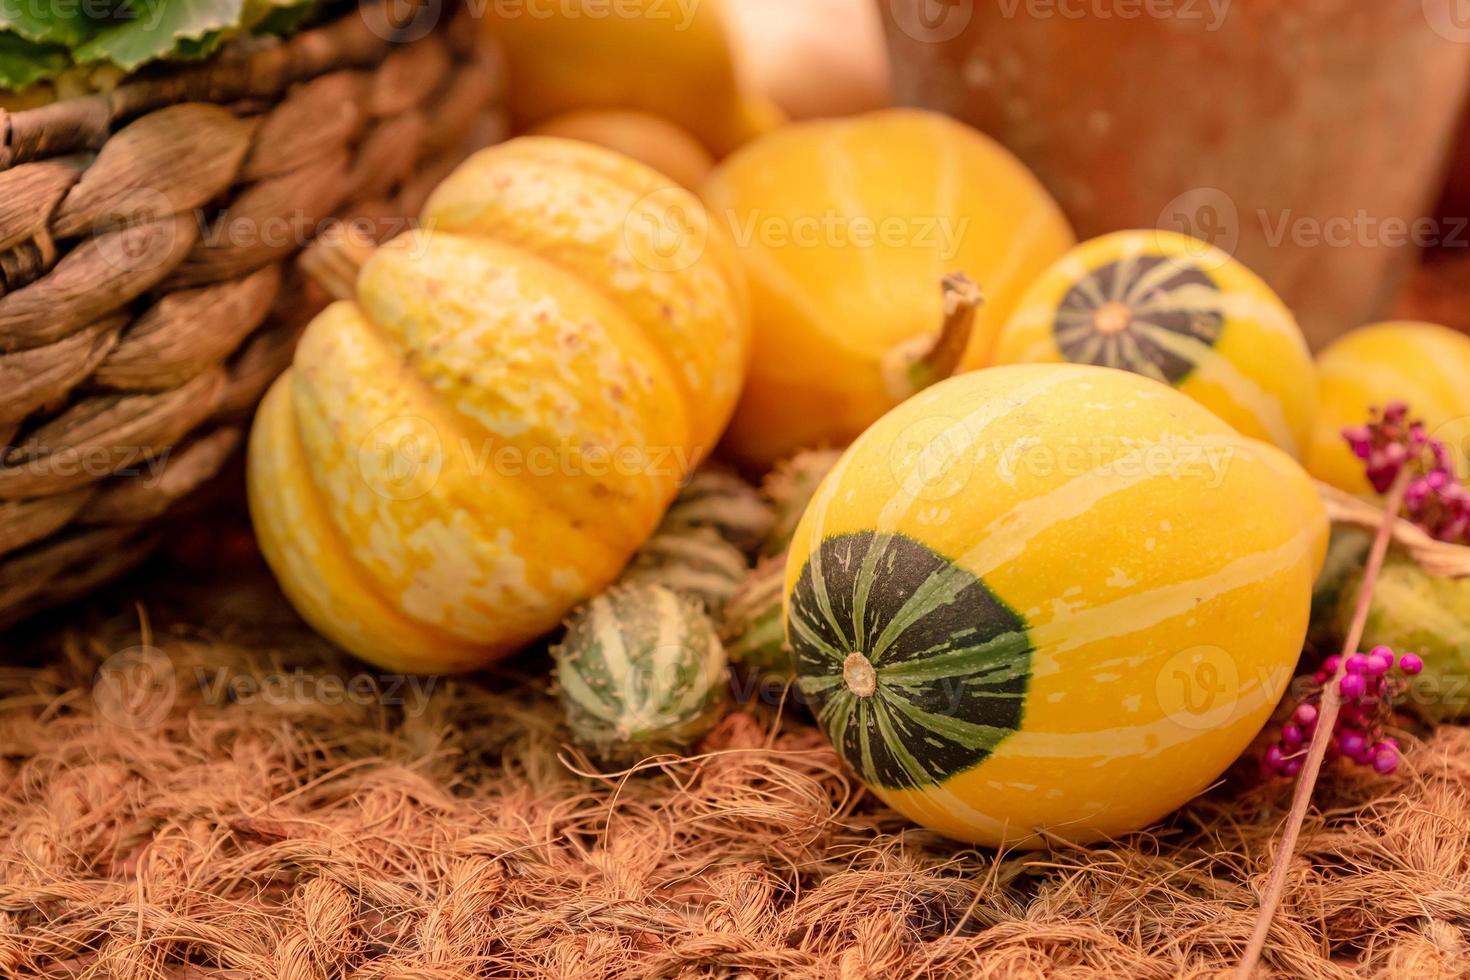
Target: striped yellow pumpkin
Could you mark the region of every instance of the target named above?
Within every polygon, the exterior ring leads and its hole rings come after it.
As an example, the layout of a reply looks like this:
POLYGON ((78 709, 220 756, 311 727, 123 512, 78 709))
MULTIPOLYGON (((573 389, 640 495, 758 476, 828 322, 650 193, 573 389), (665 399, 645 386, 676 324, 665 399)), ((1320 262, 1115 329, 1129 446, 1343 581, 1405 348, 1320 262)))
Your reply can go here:
POLYGON ((1311 355, 1292 314, 1264 281, 1224 252, 1195 239, 1167 231, 1122 231, 1083 243, 1064 256, 1032 285, 1002 332, 995 359, 998 364, 1072 361, 1130 370, 1171 385, 1207 407, 1244 434, 1269 441, 1300 459, 1305 454, 1316 410, 1311 355))
POLYGON ((1319 354, 1318 362, 1320 410, 1307 465, 1314 477, 1351 493, 1372 497, 1362 463, 1353 456, 1342 436, 1343 428, 1362 425, 1369 419, 1371 409, 1399 400, 1408 404, 1414 417, 1424 420, 1432 434, 1457 451, 1462 468, 1470 456, 1470 339, 1448 328, 1430 323, 1399 321, 1366 326, 1343 336, 1319 354))
MULTIPOLYGON (((252 430, 248 467, 251 510, 263 552, 297 610, 324 635, 363 658, 394 671, 451 672, 483 665, 552 630, 573 606, 606 588, 653 530, 682 480, 718 439, 739 391, 749 334, 743 277, 727 243, 713 233, 697 253, 664 265, 662 215, 702 216, 698 199, 647 167, 598 147, 566 140, 528 136, 479 152, 440 183, 422 214, 422 226, 372 251, 356 274, 325 277, 338 299, 308 325, 288 370, 266 395, 252 430)), ((330 252, 314 252, 313 268, 332 270, 330 252)))
POLYGON ((1028 365, 987 370, 943 382, 889 413, 852 445, 818 491, 796 532, 786 572, 784 615, 801 687, 838 751, 881 798, 911 818, 950 836, 991 845, 1039 846, 1042 830, 1078 842, 1142 828, 1207 787, 1255 737, 1286 687, 1306 633, 1312 585, 1325 553, 1328 525, 1321 502, 1301 466, 1273 446, 1245 437, 1167 386, 1126 372, 1077 365, 1028 365))

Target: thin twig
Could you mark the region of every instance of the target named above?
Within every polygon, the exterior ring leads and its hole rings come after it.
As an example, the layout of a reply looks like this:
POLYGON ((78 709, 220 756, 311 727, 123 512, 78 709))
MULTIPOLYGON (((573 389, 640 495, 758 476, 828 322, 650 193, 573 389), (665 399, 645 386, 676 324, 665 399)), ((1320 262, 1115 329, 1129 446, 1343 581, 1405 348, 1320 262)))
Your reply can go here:
POLYGON ((1338 685, 1345 674, 1348 657, 1357 651, 1365 629, 1375 583, 1383 564, 1411 475, 1406 466, 1387 493, 1384 506, 1385 518, 1378 528, 1357 597, 1354 615, 1344 643, 1336 672, 1323 688, 1316 727, 1295 788, 1291 807, 1252 936, 1236 972, 1236 980, 1249 980, 1259 962, 1276 912, 1282 900, 1288 872, 1342 703, 1338 685))

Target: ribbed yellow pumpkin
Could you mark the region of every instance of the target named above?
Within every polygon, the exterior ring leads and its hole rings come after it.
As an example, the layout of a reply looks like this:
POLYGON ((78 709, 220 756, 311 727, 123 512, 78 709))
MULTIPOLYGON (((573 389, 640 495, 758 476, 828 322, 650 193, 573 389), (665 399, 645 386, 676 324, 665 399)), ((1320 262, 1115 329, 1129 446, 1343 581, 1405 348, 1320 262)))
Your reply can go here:
POLYGON ((967 273, 986 297, 956 367, 966 370, 989 365, 997 332, 1029 283, 1074 243, 1074 236, 1057 206, 1035 178, 1009 152, 976 131, 937 114, 895 109, 853 118, 788 126, 747 146, 718 167, 704 191, 706 203, 730 227, 750 277, 755 338, 750 377, 727 439, 730 453, 753 468, 764 468, 802 448, 844 444, 934 376, 909 374, 908 367, 938 340, 945 311, 939 282, 949 272, 967 273))
POLYGON ((1269 441, 1298 458, 1305 457, 1316 413, 1317 394, 1310 351, 1292 313, 1263 280, 1225 252, 1191 237, 1165 231, 1141 230, 1115 233, 1083 243, 1053 265, 1030 288, 1002 332, 995 357, 998 364, 1062 362, 1088 363, 1132 371, 1171 385, 1207 407, 1244 434, 1269 441))
POLYGON ((910 818, 955 838, 991 845, 1040 846, 1042 831, 1080 843, 1144 827, 1198 793, 1234 761, 1264 724, 1292 675, 1306 631, 1313 583, 1325 552, 1329 527, 1322 504, 1301 465, 1273 446, 1241 435, 1196 403, 1164 385, 1126 372, 1081 365, 1028 365, 989 369, 942 382, 896 409, 858 438, 824 481, 796 531, 786 571, 784 616, 801 689, 839 752, 876 795, 910 818))
POLYGON ((504 50, 508 65, 508 102, 516 122, 524 126, 573 109, 635 109, 663 116, 695 134, 713 152, 722 155, 783 122, 785 116, 770 100, 742 86, 720 0, 696 0, 692 3, 672 0, 498 0, 486 6, 483 24, 504 50))
POLYGON ((1462 474, 1470 457, 1470 338, 1443 326, 1423 322, 1397 321, 1364 326, 1340 338, 1319 354, 1317 365, 1321 406, 1308 460, 1308 468, 1316 478, 1348 492, 1367 497, 1376 496, 1365 475, 1364 464, 1353 455, 1342 436, 1342 429, 1366 424, 1372 410, 1396 401, 1407 403, 1412 416, 1425 422, 1430 434, 1440 439, 1458 454, 1462 474))
POLYGON ((553 628, 573 605, 608 585, 655 525, 683 477, 718 438, 737 397, 748 348, 748 318, 741 270, 716 230, 698 251, 665 265, 659 221, 668 209, 702 215, 699 200, 646 167, 599 148, 571 141, 526 137, 479 153, 444 180, 424 209, 423 227, 376 250, 340 291, 350 298, 326 309, 304 332, 291 369, 267 393, 252 434, 248 466, 251 507, 262 549, 292 602, 314 627, 345 648, 386 668, 449 672, 482 664, 553 628))

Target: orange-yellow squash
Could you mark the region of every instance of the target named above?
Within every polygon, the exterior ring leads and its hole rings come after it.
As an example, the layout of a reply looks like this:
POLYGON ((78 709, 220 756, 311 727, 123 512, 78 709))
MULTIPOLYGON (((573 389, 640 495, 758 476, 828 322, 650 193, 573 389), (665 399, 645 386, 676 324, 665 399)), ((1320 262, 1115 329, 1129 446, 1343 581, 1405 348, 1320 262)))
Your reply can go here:
POLYGON ((857 439, 822 483, 794 535, 785 578, 787 632, 801 688, 842 757, 879 796, 901 813, 947 835, 988 845, 1042 846, 1042 831, 1080 843, 1139 829, 1199 793, 1238 757, 1267 720, 1293 673, 1307 628, 1313 582, 1322 564, 1329 530, 1323 505, 1301 465, 1272 445, 1247 438, 1174 389, 1134 374, 1094 366, 1046 364, 991 368, 942 382, 894 410, 857 439))
POLYGON ((575 109, 636 109, 665 117, 696 135, 712 152, 722 155, 781 123, 785 117, 770 100, 746 88, 739 76, 721 0, 510 0, 500 0, 485 7, 484 24, 506 55, 508 66, 508 103, 516 123, 523 126, 575 109))
POLYGON ((1008 321, 997 344, 997 364, 1072 361, 1133 371, 1170 385, 1204 405, 1245 435, 1267 440, 1299 459, 1305 457, 1315 418, 1317 395, 1311 352, 1291 312, 1265 282, 1226 252, 1188 236, 1161 230, 1128 230, 1103 236, 1077 246, 1033 283, 1008 321))
POLYGON ((1319 480, 1360 496, 1375 496, 1365 474, 1364 464, 1353 455, 1341 434, 1344 428, 1365 425, 1373 407, 1382 408, 1394 401, 1406 402, 1413 416, 1424 421, 1431 436, 1444 441, 1457 454, 1462 474, 1470 457, 1470 338, 1443 326, 1424 322, 1400 321, 1367 325, 1340 338, 1319 354, 1317 363, 1320 409, 1308 460, 1308 469, 1319 480))
POLYGON ((687 188, 698 191, 715 165, 708 151, 686 131, 676 125, 650 113, 628 110, 578 110, 556 116, 532 127, 528 132, 532 134, 580 140, 602 146, 628 156, 657 170, 687 188))
POLYGON ((979 284, 985 298, 958 366, 961 371, 989 365, 997 332, 1027 285, 1075 242, 1058 207, 1030 172, 1003 148, 978 132, 938 114, 892 109, 854 118, 791 125, 753 142, 719 166, 702 192, 709 208, 730 228, 750 276, 755 337, 750 377, 726 442, 733 457, 761 469, 803 447, 845 444, 922 384, 893 369, 936 340, 944 317, 941 277, 962 272, 979 284))
POLYGON ((741 270, 716 229, 694 251, 672 255, 658 243, 668 212, 703 214, 697 198, 640 164, 585 143, 527 137, 478 153, 447 178, 430 198, 421 228, 377 249, 302 337, 292 367, 268 392, 252 433, 249 458, 250 505, 263 550, 289 598, 313 626, 346 649, 389 669, 435 672, 471 669, 552 629, 573 605, 607 586, 654 527, 683 477, 718 439, 736 399, 747 355, 748 317, 741 270))

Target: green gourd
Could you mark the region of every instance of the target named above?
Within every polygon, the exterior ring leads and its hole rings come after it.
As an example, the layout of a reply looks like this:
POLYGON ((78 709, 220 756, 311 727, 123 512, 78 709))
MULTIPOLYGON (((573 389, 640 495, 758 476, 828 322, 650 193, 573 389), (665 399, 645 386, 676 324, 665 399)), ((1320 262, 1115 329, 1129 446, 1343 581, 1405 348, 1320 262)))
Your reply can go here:
POLYGON ((777 464, 763 481, 762 492, 771 502, 774 512, 774 521, 761 552, 765 555, 781 555, 787 550, 796 527, 822 480, 833 468, 842 454, 838 449, 805 450, 777 464))
POLYGON ((635 556, 620 580, 625 585, 646 584, 660 585, 696 600, 713 616, 718 616, 748 574, 748 564, 743 553, 709 527, 697 527, 681 531, 664 530, 655 534, 635 556))
MULTIPOLYGON (((1470 717, 1470 580, 1430 576, 1406 555, 1390 554, 1377 580, 1364 633, 1363 650, 1384 644, 1398 653, 1417 653, 1424 661, 1423 671, 1412 679, 1404 705, 1430 721, 1439 722, 1470 717)), ((1345 634, 1351 622, 1362 571, 1350 576, 1339 597, 1335 623, 1339 635, 1345 634)))
POLYGON ((658 585, 616 586, 580 607, 568 622, 563 640, 553 648, 557 685, 569 726, 576 741, 607 759, 634 760, 661 752, 685 749, 714 726, 728 701, 728 662, 713 622, 696 603, 658 585))
POLYGON ((770 532, 774 517, 772 509, 758 490, 730 469, 716 465, 707 465, 697 470, 681 490, 662 521, 661 530, 678 532, 700 527, 710 527, 745 554, 753 554, 763 543, 770 532))
POLYGON ((786 641, 781 607, 786 563, 783 555, 764 559, 751 572, 727 605, 724 614, 722 634, 731 661, 746 668, 757 678, 785 681, 795 677, 790 648, 786 641))

